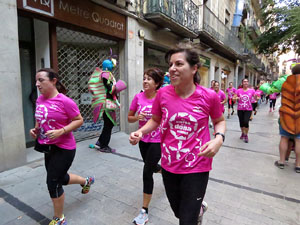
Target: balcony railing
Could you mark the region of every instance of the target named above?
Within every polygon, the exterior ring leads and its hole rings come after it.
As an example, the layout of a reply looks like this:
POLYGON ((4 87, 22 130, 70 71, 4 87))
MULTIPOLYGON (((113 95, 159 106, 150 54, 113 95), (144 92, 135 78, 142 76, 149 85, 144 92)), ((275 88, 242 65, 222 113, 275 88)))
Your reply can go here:
POLYGON ((199 29, 199 7, 190 0, 141 0, 141 5, 143 14, 146 19, 151 20, 155 23, 163 27, 168 28, 176 33, 183 34, 184 36, 188 36, 197 37, 197 33, 199 29))
POLYGON ((202 6, 204 7, 203 12, 203 19, 204 17, 203 24, 203 30, 210 34, 213 38, 217 40, 227 47, 228 47, 232 50, 237 54, 239 55, 243 55, 244 50, 244 46, 240 40, 238 38, 231 30, 227 28, 225 24, 221 21, 215 15, 207 6, 202 6))

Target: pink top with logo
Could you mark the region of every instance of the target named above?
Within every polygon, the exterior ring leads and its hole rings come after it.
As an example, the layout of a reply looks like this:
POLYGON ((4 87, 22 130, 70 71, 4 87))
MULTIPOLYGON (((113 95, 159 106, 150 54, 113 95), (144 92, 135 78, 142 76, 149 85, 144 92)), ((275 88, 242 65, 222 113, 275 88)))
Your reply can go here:
POLYGON ((274 94, 270 94, 269 97, 269 98, 273 100, 274 98, 275 100, 277 96, 276 93, 272 93, 274 94))
POLYGON ((208 127, 209 115, 213 120, 222 117, 222 112, 219 98, 215 92, 207 88, 197 85, 195 91, 190 97, 183 99, 176 94, 174 86, 170 85, 159 90, 152 108, 152 114, 161 117, 160 127, 161 131, 161 149, 162 151, 161 164, 164 169, 175 174, 186 174, 191 173, 206 172, 211 170, 212 162, 212 158, 202 157, 198 156, 201 146, 210 140, 209 125, 208 127))
POLYGON ((253 98, 255 94, 255 90, 253 89, 249 89, 246 91, 245 91, 241 88, 237 90, 236 94, 239 98, 238 102, 238 106, 237 109, 240 110, 252 111, 252 106, 251 102, 252 96, 253 98))
POLYGON ((47 99, 42 95, 37 99, 36 106, 35 118, 39 125, 38 143, 43 144, 53 144, 61 148, 65 149, 72 150, 76 149, 76 144, 74 136, 71 132, 64 134, 57 138, 52 140, 48 138, 45 134, 47 131, 52 130, 60 129, 64 127, 70 123, 72 119, 80 114, 80 112, 75 102, 71 99, 63 94, 59 93, 55 98, 47 99))
MULTIPOLYGON (((220 102, 223 102, 226 98, 226 97, 225 93, 221 90, 219 90, 217 94, 220 100, 220 102)), ((220 103, 221 107, 223 114, 225 110, 224 105, 225 104, 221 104, 220 103)))
MULTIPOLYGON (((145 125, 149 119, 150 120, 152 117, 152 105, 154 101, 155 98, 151 99, 148 99, 143 91, 142 93, 137 94, 132 101, 131 105, 130 106, 130 110, 139 114, 141 113, 146 114, 145 119, 144 121, 139 120, 139 128, 145 125)), ((160 132, 158 127, 156 130, 148 134, 145 134, 141 140, 144 142, 151 143, 160 143, 161 141, 160 136, 160 132)))
POLYGON ((227 95, 228 93, 228 99, 232 99, 237 90, 233 87, 231 88, 227 88, 226 91, 227 95))

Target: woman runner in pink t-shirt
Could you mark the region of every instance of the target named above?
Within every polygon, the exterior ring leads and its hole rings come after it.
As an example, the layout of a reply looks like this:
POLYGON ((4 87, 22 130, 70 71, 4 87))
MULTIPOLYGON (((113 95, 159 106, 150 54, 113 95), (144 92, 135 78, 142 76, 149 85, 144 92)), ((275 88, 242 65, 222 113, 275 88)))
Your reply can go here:
POLYGON ((236 90, 233 86, 233 82, 229 82, 229 86, 226 90, 226 92, 228 96, 228 114, 227 118, 229 118, 231 117, 229 116, 234 114, 234 106, 235 100, 234 102, 233 98, 236 92, 236 90), (232 112, 230 112, 231 110, 232 108, 232 112))
POLYGON ((222 109, 223 114, 225 110, 224 105, 226 101, 226 97, 225 93, 221 90, 220 90, 219 86, 219 82, 217 81, 215 81, 214 86, 214 90, 217 94, 220 100, 221 107, 222 109))
POLYGON ((45 68, 39 70, 36 75, 36 85, 41 94, 37 100, 35 113, 36 123, 35 128, 30 130, 30 135, 35 139, 37 139, 35 149, 42 151, 47 151, 44 155, 45 159, 45 165, 47 173, 47 184, 49 193, 53 203, 54 213, 53 220, 49 223, 52 225, 65 225, 67 223, 63 214, 64 201, 65 197, 63 185, 74 184, 80 184, 82 187, 82 194, 88 193, 92 184, 94 183, 94 177, 90 176, 84 178, 75 174, 67 173, 74 159, 76 150, 76 143, 72 131, 80 127, 83 123, 83 119, 75 102, 71 99, 64 95, 66 91, 65 87, 59 81, 57 73, 51 69, 45 68))
POLYGON ((234 97, 235 100, 238 100, 238 108, 237 106, 239 121, 241 130, 242 134, 241 133, 240 139, 244 141, 246 143, 248 143, 249 139, 248 140, 249 122, 252 111, 252 104, 251 102, 253 97, 255 100, 259 99, 255 95, 255 90, 248 87, 249 84, 248 79, 244 78, 242 81, 242 88, 238 89, 234 97))
MULTIPOLYGON (((153 178, 153 173, 161 172, 161 167, 158 163, 161 157, 161 152, 160 141, 161 143, 160 132, 158 128, 155 130, 148 134, 144 135, 139 144, 140 152, 144 162, 143 175, 143 205, 138 216, 134 218, 133 223, 138 224, 144 224, 148 222, 148 207, 150 203, 152 196, 154 183, 153 178)), ((132 101, 128 115, 128 122, 133 123, 139 121, 139 128, 146 124, 148 120, 152 119, 152 105, 155 99, 158 89, 162 86, 164 77, 164 73, 160 69, 156 68, 150 68, 145 71, 143 77, 143 89, 144 91, 137 94, 132 101)))
POLYGON ((131 133, 129 140, 131 144, 137 144, 141 139, 143 135, 149 133, 160 126, 161 134, 161 149, 162 153, 161 162, 163 180, 167 196, 174 214, 179 220, 180 225, 197 225, 198 219, 202 220, 200 211, 202 202, 205 194, 212 163, 212 159, 218 152, 224 140, 225 122, 222 112, 219 98, 215 92, 199 85, 199 76, 198 71, 200 64, 199 59, 199 55, 192 49, 179 48, 170 50, 166 55, 169 66, 171 85, 160 89, 157 94, 152 107, 152 118, 141 128, 135 132, 131 133), (210 140, 209 126, 208 125, 209 117, 211 117, 215 128, 215 138, 210 140))

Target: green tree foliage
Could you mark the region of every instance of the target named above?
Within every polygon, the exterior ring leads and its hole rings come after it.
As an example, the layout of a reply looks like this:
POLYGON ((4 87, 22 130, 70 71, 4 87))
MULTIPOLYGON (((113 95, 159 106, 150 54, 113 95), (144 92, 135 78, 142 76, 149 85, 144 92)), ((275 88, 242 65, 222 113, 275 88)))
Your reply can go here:
POLYGON ((284 53, 291 49, 300 54, 300 0, 263 0, 262 3, 263 4, 262 11, 262 19, 265 30, 256 41, 255 45, 256 44, 260 53, 269 54, 277 51, 280 53, 284 53))

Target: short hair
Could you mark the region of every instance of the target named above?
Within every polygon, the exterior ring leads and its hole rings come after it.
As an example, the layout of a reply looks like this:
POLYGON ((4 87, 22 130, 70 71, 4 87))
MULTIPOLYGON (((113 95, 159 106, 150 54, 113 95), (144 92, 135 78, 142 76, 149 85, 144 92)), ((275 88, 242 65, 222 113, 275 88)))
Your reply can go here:
POLYGON ((152 78, 156 84, 158 84, 157 88, 155 89, 159 89, 162 86, 164 77, 164 73, 158 68, 149 68, 144 71, 144 75, 146 74, 152 78))

